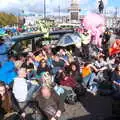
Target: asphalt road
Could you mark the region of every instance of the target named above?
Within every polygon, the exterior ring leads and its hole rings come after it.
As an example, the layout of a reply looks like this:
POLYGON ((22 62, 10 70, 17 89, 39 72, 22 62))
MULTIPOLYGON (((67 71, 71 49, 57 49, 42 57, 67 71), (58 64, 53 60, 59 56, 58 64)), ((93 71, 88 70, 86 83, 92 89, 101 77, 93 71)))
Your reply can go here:
POLYGON ((103 119, 107 118, 112 115, 112 99, 110 97, 104 96, 94 96, 88 93, 87 94, 87 95, 83 97, 82 96, 80 102, 76 103, 76 105, 65 105, 66 111, 65 113, 64 113, 68 120, 105 120, 103 119))

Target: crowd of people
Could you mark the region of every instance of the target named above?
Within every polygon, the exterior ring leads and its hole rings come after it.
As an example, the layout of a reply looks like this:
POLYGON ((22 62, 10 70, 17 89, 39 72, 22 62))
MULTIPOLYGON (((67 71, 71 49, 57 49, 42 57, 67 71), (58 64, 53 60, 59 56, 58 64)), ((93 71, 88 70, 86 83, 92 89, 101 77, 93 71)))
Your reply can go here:
MULTIPOLYGON (((108 55, 108 51, 99 49, 95 49, 96 54, 89 54, 90 52, 89 48, 92 46, 89 42, 82 42, 82 52, 76 48, 75 51, 71 52, 65 48, 61 48, 57 51, 54 51, 51 47, 51 45, 44 46, 36 51, 34 52, 30 52, 26 55, 20 55, 18 56, 10 55, 8 59, 4 63, 4 59, 0 60, 0 114, 0 118, 7 118, 7 114, 14 113, 12 112, 17 112, 22 118, 26 118, 30 111, 29 103, 35 104, 36 108, 40 112, 41 116, 40 115, 39 120, 42 115, 45 120, 64 120, 66 119, 64 115, 65 110, 64 103, 70 104, 74 104, 76 102, 80 102, 80 97, 85 95, 86 91, 95 96, 100 93, 119 96, 120 94, 120 55, 110 56, 108 55), (78 55, 76 57, 76 50, 78 55)), ((103 45, 108 41, 105 37, 103 45)), ((0 44, 0 46, 3 45, 3 40, 0 44)), ((85 29, 85 36, 87 32, 85 29)))

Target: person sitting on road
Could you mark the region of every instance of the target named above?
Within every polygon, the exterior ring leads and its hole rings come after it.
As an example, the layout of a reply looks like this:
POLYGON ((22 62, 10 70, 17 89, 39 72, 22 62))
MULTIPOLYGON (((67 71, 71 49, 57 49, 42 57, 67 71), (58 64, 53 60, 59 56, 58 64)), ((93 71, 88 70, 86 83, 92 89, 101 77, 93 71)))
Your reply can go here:
POLYGON ((47 117, 46 120, 65 120, 65 118, 63 118, 62 114, 65 110, 64 107, 64 103, 60 101, 60 97, 57 95, 55 91, 47 86, 42 86, 40 90, 38 92, 34 100, 35 101, 38 103, 38 108, 39 106, 40 110, 42 110, 46 117, 47 117))
POLYGON ((115 90, 119 92, 120 94, 120 63, 115 69, 112 74, 112 78, 110 79, 114 82, 113 83, 115 90))
POLYGON ((96 63, 94 64, 97 68, 98 70, 99 68, 99 72, 97 73, 97 77, 96 78, 98 82, 106 81, 107 80, 108 82, 109 79, 108 74, 109 70, 108 69, 108 65, 106 61, 105 60, 104 55, 99 55, 98 60, 94 62, 96 63))
POLYGON ((43 59, 47 60, 47 56, 45 51, 43 50, 39 51, 38 50, 35 54, 35 59, 34 57, 35 61, 39 62, 43 59))
POLYGON ((54 75, 58 72, 60 72, 58 71, 65 67, 65 65, 69 65, 69 63, 65 60, 60 57, 58 56, 60 55, 55 55, 53 59, 52 66, 52 71, 54 75))
MULTIPOLYGON (((23 112, 20 108, 15 98, 14 97, 14 96, 10 89, 6 87, 7 86, 3 83, 5 82, 0 82, 0 119, 2 120, 3 118, 7 118, 6 117, 14 114, 14 112, 17 112, 18 114, 22 114, 23 112)), ((13 117, 15 117, 14 115, 13 117)))
POLYGON ((25 58, 26 59, 23 55, 19 55, 21 56, 17 56, 17 58, 15 62, 14 61, 15 65, 15 66, 17 70, 22 67, 25 62, 25 58))
POLYGON ((10 86, 13 82, 15 77, 17 76, 16 69, 14 62, 14 60, 15 62, 14 57, 10 56, 9 59, 9 61, 5 62, 3 66, 2 64, 2 67, 0 69, 0 81, 3 81, 5 84, 10 86))
POLYGON ((83 83, 81 83, 85 86, 83 87, 86 87, 88 91, 93 92, 91 93, 96 94, 97 90, 97 83, 94 81, 96 76, 95 77, 95 72, 96 72, 100 71, 93 65, 87 62, 86 62, 83 67, 82 70, 82 75, 83 83))
POLYGON ((27 74, 27 72, 26 68, 20 68, 18 71, 18 76, 14 79, 13 88, 13 92, 15 97, 19 103, 21 103, 26 102, 27 98, 28 91, 27 84, 27 80, 25 79, 27 74))
POLYGON ((29 101, 31 101, 32 98, 34 93, 36 92, 39 87, 38 83, 37 85, 33 83, 33 82, 26 79, 27 72, 26 68, 20 68, 18 71, 18 76, 14 79, 13 88, 13 93, 15 97, 15 98, 17 101, 20 107, 20 108, 24 110, 24 116, 25 118, 28 113, 29 115, 29 109, 30 109, 28 105, 29 101), (30 84, 31 82, 31 86, 30 84))
POLYGON ((74 62, 73 61, 70 65, 70 76, 75 79, 78 83, 81 83, 82 81, 82 79, 80 75, 80 67, 78 62, 78 64, 74 62))
POLYGON ((20 68, 18 71, 18 76, 14 79, 13 88, 13 92, 15 96, 15 97, 20 104, 25 103, 31 99, 35 91, 36 93, 37 90, 40 86, 38 82, 37 82, 35 78, 33 79, 35 80, 30 79, 32 80, 28 80, 26 79, 27 75, 27 69, 25 68, 20 68))
POLYGON ((59 56, 63 58, 64 60, 68 61, 68 57, 65 50, 64 49, 60 49, 59 54, 59 56))
POLYGON ((39 75, 43 72, 49 72, 50 74, 50 69, 47 64, 46 60, 43 59, 43 61, 42 59, 37 69, 37 75, 39 75))
POLYGON ((77 84, 78 84, 76 80, 64 71, 62 73, 61 71, 60 80, 60 85, 70 87, 72 88, 76 88, 77 84))

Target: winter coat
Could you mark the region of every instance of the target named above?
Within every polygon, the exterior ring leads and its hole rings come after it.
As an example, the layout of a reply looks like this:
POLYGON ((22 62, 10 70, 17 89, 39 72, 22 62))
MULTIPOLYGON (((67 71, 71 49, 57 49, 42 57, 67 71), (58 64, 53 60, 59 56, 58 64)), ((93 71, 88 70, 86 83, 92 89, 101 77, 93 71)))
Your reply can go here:
POLYGON ((15 64, 11 61, 9 61, 5 63, 0 69, 0 81, 2 81, 6 84, 8 85, 12 83, 14 79, 17 75, 17 73, 15 71, 15 64))

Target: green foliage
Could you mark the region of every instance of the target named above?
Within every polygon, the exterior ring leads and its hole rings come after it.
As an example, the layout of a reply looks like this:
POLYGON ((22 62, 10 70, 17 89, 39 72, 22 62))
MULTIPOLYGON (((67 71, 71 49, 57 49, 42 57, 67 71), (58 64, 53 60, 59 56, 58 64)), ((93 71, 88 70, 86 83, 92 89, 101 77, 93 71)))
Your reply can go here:
POLYGON ((4 12, 0 13, 0 25, 7 26, 5 25, 10 25, 17 24, 17 17, 12 14, 2 13, 4 12))

